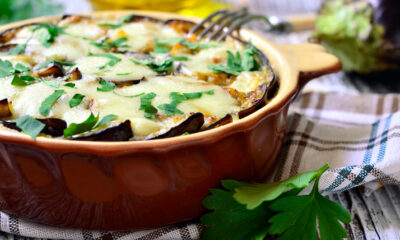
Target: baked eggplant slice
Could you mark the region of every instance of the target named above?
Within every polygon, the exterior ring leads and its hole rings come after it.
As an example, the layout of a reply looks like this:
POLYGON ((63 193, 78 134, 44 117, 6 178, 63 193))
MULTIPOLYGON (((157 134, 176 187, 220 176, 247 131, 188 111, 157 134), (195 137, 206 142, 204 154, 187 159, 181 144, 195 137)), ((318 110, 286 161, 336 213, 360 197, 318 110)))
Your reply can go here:
POLYGON ((240 111, 239 113, 239 117, 240 119, 245 117, 256 111, 264 106, 265 106, 267 99, 267 91, 268 89, 267 84, 264 83, 256 88, 256 89, 252 91, 247 94, 248 98, 248 102, 250 106, 246 109, 240 111))
MULTIPOLYGON (((63 135, 63 131, 67 126, 66 122, 64 120, 55 118, 47 118, 45 119, 36 119, 41 122, 46 125, 45 126, 41 133, 43 133, 54 137, 58 137, 63 135)), ((12 121, 0 120, 0 124, 4 125, 4 126, 14 130, 21 131, 21 129, 20 128, 16 126, 16 123, 12 121)))
POLYGON ((145 77, 140 78, 142 79, 131 80, 123 81, 117 81, 109 80, 112 82, 116 85, 116 87, 120 88, 122 87, 134 85, 139 83, 144 80, 145 80, 145 77))
POLYGON ((133 136, 133 131, 131 127, 131 123, 129 119, 117 125, 102 129, 96 132, 91 133, 70 138, 72 140, 98 141, 129 141, 133 136))
POLYGON ((63 68, 60 64, 56 63, 50 63, 48 67, 42 70, 38 71, 38 75, 41 77, 46 77, 50 76, 57 77, 62 77, 64 76, 64 72, 63 68))
POLYGON ((166 132, 157 136, 151 137, 146 139, 146 140, 159 139, 172 137, 177 136, 179 136, 185 133, 192 133, 197 132, 201 128, 204 123, 204 116, 202 113, 198 112, 199 113, 194 113, 187 118, 181 122, 176 126, 171 128, 166 132))
POLYGON ((228 124, 229 123, 233 122, 233 118, 231 114, 228 114, 226 115, 222 118, 210 124, 206 127, 201 130, 203 131, 209 130, 211 129, 228 124))
POLYGON ((68 81, 72 81, 79 80, 82 78, 82 74, 78 68, 77 67, 75 68, 69 73, 68 74, 68 81))
POLYGON ((4 118, 12 116, 12 114, 9 103, 7 98, 0 100, 0 118, 4 118))

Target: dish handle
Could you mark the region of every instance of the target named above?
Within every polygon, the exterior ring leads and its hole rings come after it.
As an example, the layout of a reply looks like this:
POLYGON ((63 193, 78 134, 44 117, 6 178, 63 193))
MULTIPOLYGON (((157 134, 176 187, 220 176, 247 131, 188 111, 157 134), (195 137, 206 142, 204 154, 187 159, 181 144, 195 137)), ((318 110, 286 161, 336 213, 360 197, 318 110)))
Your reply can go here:
POLYGON ((305 84, 310 80, 326 74, 331 73, 337 72, 341 70, 341 64, 339 59, 335 56, 327 52, 323 46, 317 44, 309 43, 302 44, 284 44, 280 45, 289 55, 293 56, 296 64, 299 71, 299 89, 302 89, 305 84))

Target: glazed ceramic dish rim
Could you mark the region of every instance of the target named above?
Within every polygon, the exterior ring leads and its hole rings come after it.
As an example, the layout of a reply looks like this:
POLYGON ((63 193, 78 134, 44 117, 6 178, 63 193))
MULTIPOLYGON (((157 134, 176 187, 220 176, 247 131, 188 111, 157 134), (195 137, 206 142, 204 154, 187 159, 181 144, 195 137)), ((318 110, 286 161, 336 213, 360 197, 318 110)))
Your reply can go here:
MULTIPOLYGON (((244 118, 229 124, 209 130, 188 135, 155 140, 141 141, 111 142, 81 141, 61 139, 57 139, 46 137, 37 137, 35 141, 26 134, 10 130, 5 127, 1 126, 0 131, 0 141, 4 141, 31 145, 50 150, 70 150, 88 152, 107 153, 112 154, 118 152, 129 150, 146 150, 159 152, 168 151, 172 149, 195 144, 210 143, 216 142, 220 139, 240 131, 246 132, 257 126, 260 120, 278 112, 283 107, 291 102, 298 90, 299 81, 298 77, 300 72, 295 61, 291 61, 286 55, 283 49, 261 36, 249 30, 241 29, 241 35, 244 40, 249 40, 268 57, 275 73, 279 76, 280 84, 278 92, 274 98, 263 107, 250 115, 244 118)), ((163 20, 168 19, 179 19, 199 22, 199 18, 188 17, 170 13, 149 11, 104 11, 78 15, 109 18, 118 18, 128 14, 135 14, 155 17, 163 20)), ((0 32, 10 28, 20 26, 28 23, 41 22, 53 22, 58 20, 62 17, 58 15, 31 19, 0 26, 0 32)))

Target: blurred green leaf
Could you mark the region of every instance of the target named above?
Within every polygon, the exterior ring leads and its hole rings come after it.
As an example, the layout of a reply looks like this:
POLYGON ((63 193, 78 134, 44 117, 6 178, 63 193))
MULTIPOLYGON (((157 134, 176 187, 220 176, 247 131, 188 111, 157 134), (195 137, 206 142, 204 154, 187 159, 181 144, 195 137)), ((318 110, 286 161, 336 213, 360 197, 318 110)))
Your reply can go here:
POLYGON ((59 14, 63 12, 63 5, 55 1, 51 0, 34 0, 36 1, 28 0, 0 0, 0 24, 5 24, 11 22, 40 16, 49 15, 59 14))

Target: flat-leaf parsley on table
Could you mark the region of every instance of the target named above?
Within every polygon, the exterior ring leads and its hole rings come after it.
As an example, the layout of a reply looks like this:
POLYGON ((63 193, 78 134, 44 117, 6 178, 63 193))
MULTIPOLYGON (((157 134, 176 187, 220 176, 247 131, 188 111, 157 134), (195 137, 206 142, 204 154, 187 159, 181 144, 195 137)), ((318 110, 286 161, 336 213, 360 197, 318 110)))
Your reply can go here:
POLYGON ((204 199, 203 204, 206 208, 214 211, 204 215, 200 220, 206 225, 201 234, 201 239, 237 240, 246 239, 255 239, 259 240, 272 238, 277 239, 316 239, 329 240, 343 239, 347 237, 346 231, 340 223, 347 223, 351 221, 350 214, 340 205, 322 196, 318 190, 318 184, 321 176, 328 168, 328 164, 318 170, 304 173, 276 183, 256 184, 248 184, 230 180, 222 180, 222 186, 227 190, 217 189, 210 189, 211 195, 204 199), (297 195, 301 190, 308 186, 315 179, 311 193, 307 195, 297 195))

